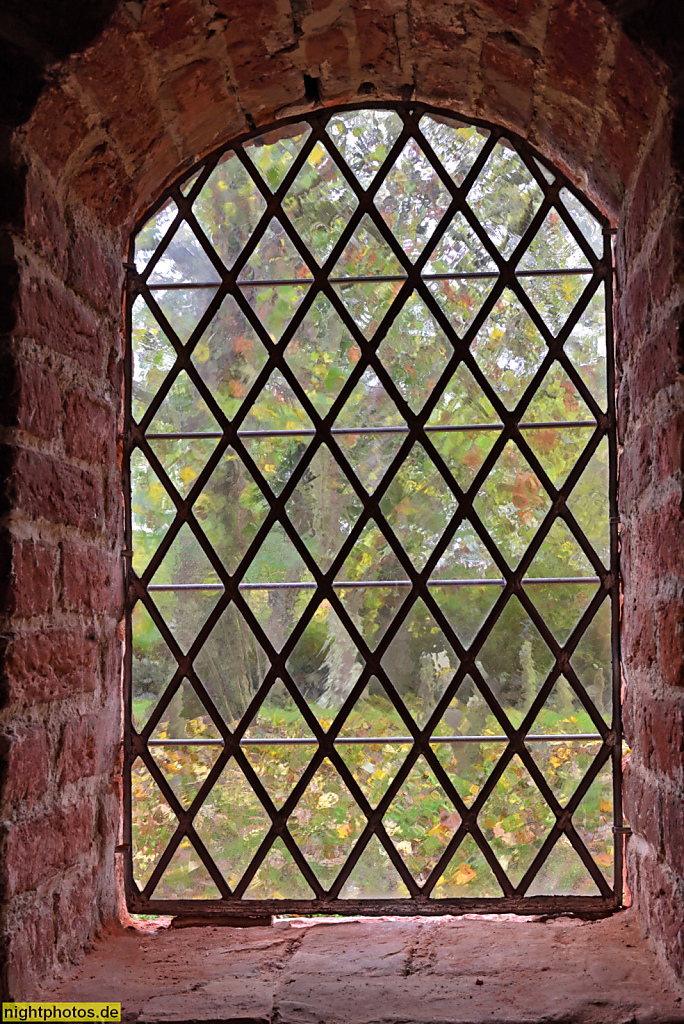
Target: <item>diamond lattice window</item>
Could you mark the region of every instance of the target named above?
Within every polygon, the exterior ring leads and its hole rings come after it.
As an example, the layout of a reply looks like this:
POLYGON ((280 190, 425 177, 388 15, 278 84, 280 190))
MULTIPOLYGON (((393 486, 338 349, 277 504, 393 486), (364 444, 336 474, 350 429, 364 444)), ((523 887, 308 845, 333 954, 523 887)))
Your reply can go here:
POLYGON ((616 706, 617 541, 610 331, 611 264, 609 227, 563 176, 519 140, 421 106, 328 110, 242 138, 205 161, 165 193, 134 235, 129 269, 126 457, 129 613, 126 667, 127 885, 130 909, 143 913, 195 909, 247 912, 423 913, 616 905, 621 895, 620 847, 614 843, 613 806, 619 806, 619 720, 616 706))

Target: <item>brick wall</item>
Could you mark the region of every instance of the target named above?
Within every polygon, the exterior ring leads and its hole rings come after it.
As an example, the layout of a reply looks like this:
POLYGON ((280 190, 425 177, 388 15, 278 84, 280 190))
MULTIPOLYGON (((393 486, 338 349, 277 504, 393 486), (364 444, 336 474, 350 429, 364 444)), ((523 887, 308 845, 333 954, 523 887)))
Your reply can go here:
POLYGON ((117 912, 116 857, 120 720, 121 502, 116 453, 121 401, 121 265, 127 236, 136 216, 183 167, 240 131, 320 102, 412 96, 504 124, 525 136, 563 169, 620 225, 618 311, 621 441, 624 447, 621 495, 625 549, 625 669, 632 762, 627 788, 631 820, 638 835, 630 841, 631 886, 659 944, 675 962, 682 925, 672 914, 683 876, 678 805, 682 790, 682 544, 681 529, 682 419, 679 273, 680 201, 671 155, 665 72, 627 39, 599 0, 394 0, 291 3, 286 0, 147 0, 146 4, 122 3, 96 44, 55 67, 29 121, 14 133, 14 184, 0 266, 13 298, 11 314, 2 313, 2 472, 6 480, 0 557, 8 569, 4 602, 1 745, 6 763, 2 795, 4 916, 2 926, 12 994, 29 993, 36 980, 77 956, 104 921, 117 912))

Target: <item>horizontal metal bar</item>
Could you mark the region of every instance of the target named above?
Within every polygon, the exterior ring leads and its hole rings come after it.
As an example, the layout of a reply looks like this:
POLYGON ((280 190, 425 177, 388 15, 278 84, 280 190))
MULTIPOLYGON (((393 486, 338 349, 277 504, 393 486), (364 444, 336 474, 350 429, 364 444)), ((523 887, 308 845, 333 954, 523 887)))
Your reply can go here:
MULTIPOLYGON (((335 746, 354 744, 375 744, 398 745, 413 744, 413 738, 409 736, 395 736, 385 737, 372 736, 368 737, 344 737, 335 740, 335 746)), ((240 741, 240 746, 290 746, 300 745, 318 746, 318 741, 314 738, 246 738, 240 741)), ((447 743, 451 744, 466 743, 509 742, 506 735, 478 735, 457 736, 432 736, 430 743, 447 743)), ((223 739, 192 738, 194 739, 173 738, 169 739, 148 739, 147 746, 225 746, 223 739)), ((541 735, 536 734, 523 737, 525 742, 603 741, 600 734, 557 734, 541 735)))
MULTIPOLYGON (((238 585, 239 591, 288 590, 315 590, 320 584, 313 582, 243 583, 238 585)), ((502 578, 466 579, 427 580, 428 587, 506 586, 506 580, 502 578)), ((332 584, 335 589, 410 587, 414 584, 409 580, 377 580, 375 581, 337 581, 332 584)), ((554 585, 600 583, 600 576, 591 577, 523 578, 522 582, 523 586, 536 585, 554 585)), ((225 591, 225 586, 221 584, 149 584, 147 591, 225 591)))
MULTIPOLYGON (((239 277, 237 283, 241 288, 254 287, 272 287, 309 285, 313 283, 313 277, 290 279, 261 279, 249 280, 239 277)), ((496 279, 500 276, 499 271, 430 274, 421 273, 421 279, 426 281, 439 280, 496 279)), ((406 280, 406 275, 398 275, 328 277, 329 283, 336 284, 402 282, 406 280)), ((220 282, 174 282, 147 284, 147 288, 151 291, 178 290, 188 290, 216 288, 220 285, 220 282)), ((578 268, 574 269, 558 268, 545 270, 522 270, 516 272, 516 277, 560 276, 577 275, 590 275, 594 272, 592 268, 578 268)))
MULTIPOLYGON (((405 434, 410 431, 407 425, 386 427, 355 427, 331 428, 331 435, 348 435, 405 434)), ((427 433, 468 432, 496 430, 502 430, 504 425, 498 422, 490 424, 425 425, 422 429, 427 433)), ((145 434, 146 440, 166 440, 219 439, 223 437, 221 432, 165 432, 145 434)), ((241 438, 270 437, 283 437, 316 436, 317 432, 314 428, 297 430, 270 430, 237 431, 237 436, 241 438)), ((596 427, 596 420, 553 421, 534 423, 519 423, 518 430, 553 429, 564 427, 596 427)))

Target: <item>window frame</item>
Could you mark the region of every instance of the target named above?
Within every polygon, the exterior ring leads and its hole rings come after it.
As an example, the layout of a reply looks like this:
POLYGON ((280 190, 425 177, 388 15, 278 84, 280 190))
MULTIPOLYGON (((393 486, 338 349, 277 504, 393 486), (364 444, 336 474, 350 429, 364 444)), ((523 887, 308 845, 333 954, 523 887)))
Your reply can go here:
MULTIPOLYGON (((129 912, 143 914, 183 914, 251 916, 257 914, 276 913, 431 916, 458 913, 565 913, 603 914, 622 905, 623 863, 621 784, 622 731, 620 718, 619 547, 617 500, 617 456, 614 353, 612 315, 613 287, 611 229, 608 220, 555 166, 519 136, 499 126, 446 109, 420 103, 379 101, 338 105, 281 119, 238 136, 185 170, 137 220, 128 248, 125 317, 126 337, 124 387, 125 408, 123 478, 125 505, 125 542, 126 640, 124 658, 124 744, 123 831, 125 891, 129 912), (612 761, 615 849, 613 890, 610 895, 538 897, 511 893, 499 897, 431 899, 418 893, 402 898, 360 900, 318 897, 313 900, 244 900, 238 897, 218 900, 159 900, 142 894, 133 878, 131 768, 142 748, 132 730, 132 638, 131 613, 140 591, 130 564, 133 550, 130 455, 137 443, 132 416, 132 307, 138 291, 133 242, 138 231, 173 197, 182 212, 183 199, 179 186, 199 171, 204 181, 223 155, 253 139, 304 121, 323 134, 327 120, 338 113, 365 109, 394 110, 409 114, 417 126, 422 114, 435 114, 489 131, 492 147, 498 139, 510 140, 533 174, 534 162, 553 172, 555 184, 542 186, 545 197, 566 187, 593 215, 602 227, 604 252, 599 262, 605 287, 607 412, 598 424, 608 441, 609 465, 610 567, 602 582, 611 603, 611 632, 613 719, 603 739, 601 764, 587 773, 577 792, 585 791, 604 763, 612 761)), ((365 193, 344 166, 338 165, 359 199, 359 219, 372 201, 378 184, 365 193)), ((516 594, 523 592, 518 569, 510 571, 503 593, 516 594)), ((410 295, 422 271, 407 260, 405 285, 410 295)), ((512 729, 507 739, 513 755, 526 749, 520 730, 512 729)), ((501 420, 506 438, 519 438, 513 411, 501 420)), ((515 264, 498 270, 502 289, 515 278, 515 264)), ((538 229, 535 217, 517 247, 529 244, 538 229)), ((560 814, 550 833, 563 832, 571 815, 560 814)), ((279 210, 279 202, 264 191, 269 216, 279 210)), ((297 157, 286 177, 290 182, 303 161, 297 157)), ((232 269, 222 281, 226 289, 235 285, 232 269)), ((342 251, 350 236, 346 230, 334 251, 342 251)), ((447 181, 452 199, 464 190, 447 181)), ((414 745, 429 745, 428 733, 420 740, 413 738, 414 745)), ((384 166, 385 173, 393 165, 389 155, 384 166)))

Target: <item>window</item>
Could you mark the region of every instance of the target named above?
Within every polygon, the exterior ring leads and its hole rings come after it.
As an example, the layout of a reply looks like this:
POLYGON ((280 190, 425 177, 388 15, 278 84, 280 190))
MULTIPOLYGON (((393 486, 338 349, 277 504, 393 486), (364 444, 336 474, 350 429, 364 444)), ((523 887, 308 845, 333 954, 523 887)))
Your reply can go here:
POLYGON ((613 844, 613 807, 620 807, 613 370, 610 344, 611 260, 608 225, 564 177, 516 137, 420 105, 387 105, 322 111, 243 137, 201 163, 165 193, 137 227, 129 264, 126 464, 129 617, 126 662, 128 899, 133 912, 176 912, 195 902, 227 912, 430 913, 616 906, 621 896, 620 844, 613 844))

